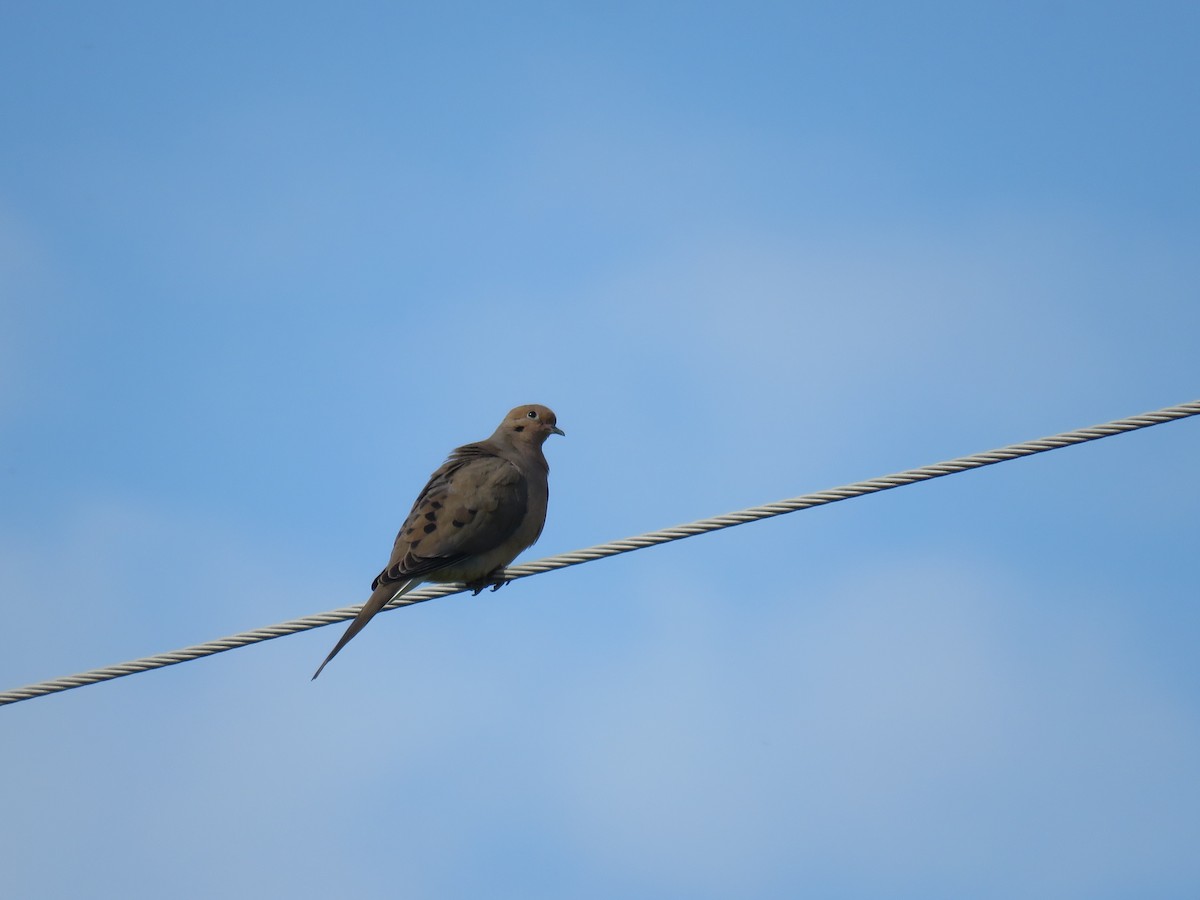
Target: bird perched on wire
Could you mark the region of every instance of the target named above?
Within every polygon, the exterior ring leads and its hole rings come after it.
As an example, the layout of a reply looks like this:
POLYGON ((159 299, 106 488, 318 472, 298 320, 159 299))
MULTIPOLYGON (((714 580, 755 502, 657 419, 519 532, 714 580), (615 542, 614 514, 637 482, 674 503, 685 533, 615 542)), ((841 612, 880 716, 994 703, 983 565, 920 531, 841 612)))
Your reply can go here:
POLYGON ((373 593, 313 676, 314 680, 335 655, 387 604, 425 582, 462 582, 477 594, 490 585, 494 590, 505 583, 501 570, 538 539, 544 525, 548 498, 548 466, 541 447, 551 434, 564 435, 553 412, 545 406, 530 404, 512 409, 488 439, 456 448, 442 466, 433 473, 397 535, 390 560, 372 584, 373 593))

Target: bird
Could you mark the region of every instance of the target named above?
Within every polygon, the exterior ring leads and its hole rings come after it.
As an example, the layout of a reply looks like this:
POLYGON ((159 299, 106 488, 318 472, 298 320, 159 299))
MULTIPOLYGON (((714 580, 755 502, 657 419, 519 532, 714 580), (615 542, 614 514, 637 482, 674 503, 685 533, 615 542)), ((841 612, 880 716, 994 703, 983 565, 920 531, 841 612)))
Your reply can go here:
POLYGON ((530 404, 513 408, 488 439, 456 448, 428 480, 399 531, 388 563, 372 583, 372 594, 314 674, 313 681, 348 642, 359 633, 384 606, 425 582, 445 583, 462 582, 476 594, 490 586, 494 590, 507 583, 502 570, 538 539, 544 526, 548 500, 548 464, 541 448, 550 435, 565 435, 554 412, 544 405, 530 404))

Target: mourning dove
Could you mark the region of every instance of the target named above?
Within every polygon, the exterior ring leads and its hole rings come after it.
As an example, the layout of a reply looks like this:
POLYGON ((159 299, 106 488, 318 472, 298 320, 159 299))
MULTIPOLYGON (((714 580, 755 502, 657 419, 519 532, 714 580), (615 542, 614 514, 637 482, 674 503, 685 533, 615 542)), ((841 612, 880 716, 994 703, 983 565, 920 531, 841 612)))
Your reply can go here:
POLYGON ((524 405, 510 411, 489 439, 457 448, 431 476, 397 535, 389 563, 372 583, 373 593, 313 676, 314 680, 331 660, 388 603, 425 582, 461 582, 478 593, 489 585, 495 589, 504 583, 501 570, 538 539, 544 525, 548 498, 548 466, 541 447, 551 434, 565 435, 557 426, 555 413, 543 405, 524 405))

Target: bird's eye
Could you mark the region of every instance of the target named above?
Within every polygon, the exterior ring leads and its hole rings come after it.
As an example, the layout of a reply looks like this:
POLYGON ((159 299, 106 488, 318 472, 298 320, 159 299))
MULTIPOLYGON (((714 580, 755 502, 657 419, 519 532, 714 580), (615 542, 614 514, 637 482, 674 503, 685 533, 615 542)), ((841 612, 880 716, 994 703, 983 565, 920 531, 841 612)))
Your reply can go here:
POLYGON ((537 419, 539 414, 534 410, 528 410, 527 416, 531 419, 537 419))

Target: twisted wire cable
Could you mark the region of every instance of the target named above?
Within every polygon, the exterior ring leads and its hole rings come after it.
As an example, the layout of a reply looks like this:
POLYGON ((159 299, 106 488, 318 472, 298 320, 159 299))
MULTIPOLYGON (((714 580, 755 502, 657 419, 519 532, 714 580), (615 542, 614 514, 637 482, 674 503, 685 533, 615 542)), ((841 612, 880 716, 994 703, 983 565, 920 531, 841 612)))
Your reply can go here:
MULTIPOLYGON (((506 580, 514 580, 718 530, 886 490, 1157 425, 1200 414, 1200 400, 979 453, 688 523, 508 567, 504 572, 506 580)), ((353 618, 362 605, 352 605, 233 635, 181 649, 0 692, 0 706, 188 661, 353 618)), ((465 586, 452 584, 423 587, 385 605, 385 611, 464 591, 465 586)))

